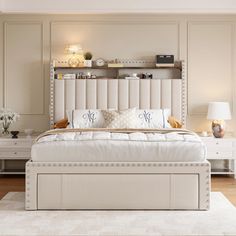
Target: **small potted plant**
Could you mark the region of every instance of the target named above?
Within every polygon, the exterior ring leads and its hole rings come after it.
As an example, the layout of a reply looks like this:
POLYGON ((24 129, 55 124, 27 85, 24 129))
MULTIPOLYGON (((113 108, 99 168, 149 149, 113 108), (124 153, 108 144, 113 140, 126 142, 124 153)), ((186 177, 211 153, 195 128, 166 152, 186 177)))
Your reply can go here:
POLYGON ((1 111, 0 109, 0 123, 2 123, 3 131, 2 129, 2 134, 9 134, 9 128, 12 123, 16 122, 16 121, 19 117, 20 116, 16 113, 10 110, 6 109, 2 109, 1 111))
POLYGON ((91 52, 86 52, 84 55, 84 60, 85 58, 84 63, 84 67, 92 67, 92 58, 93 56, 91 52))

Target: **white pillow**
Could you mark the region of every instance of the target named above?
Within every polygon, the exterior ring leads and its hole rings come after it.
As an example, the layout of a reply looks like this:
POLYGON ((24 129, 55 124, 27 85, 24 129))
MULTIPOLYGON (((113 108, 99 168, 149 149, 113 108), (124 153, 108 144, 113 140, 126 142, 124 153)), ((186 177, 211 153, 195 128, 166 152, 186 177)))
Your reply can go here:
POLYGON ((172 114, 171 113, 170 109, 144 109, 138 110, 137 108, 136 113, 136 128, 171 128, 171 127, 168 121, 168 117, 172 114))
POLYGON ((101 111, 102 110, 92 109, 87 109, 83 110, 77 110, 67 111, 68 120, 70 124, 70 128, 103 128, 105 123, 103 115, 101 111))
POLYGON ((111 110, 104 110, 102 111, 105 121, 105 127, 108 128, 135 128, 136 124, 135 125, 136 117, 136 110, 135 108, 133 109, 129 109, 121 111, 111 110))

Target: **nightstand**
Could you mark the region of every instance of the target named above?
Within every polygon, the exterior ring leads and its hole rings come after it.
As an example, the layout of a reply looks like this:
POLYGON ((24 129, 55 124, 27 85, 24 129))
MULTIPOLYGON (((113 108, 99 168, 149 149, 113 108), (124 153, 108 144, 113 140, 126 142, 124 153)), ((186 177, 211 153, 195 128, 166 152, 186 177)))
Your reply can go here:
MULTIPOLYGON (((0 174, 24 174, 24 169, 22 168, 18 170, 16 169, 6 168, 6 165, 8 162, 19 161, 19 160, 24 161, 29 160, 31 156, 31 147, 36 136, 27 137, 24 135, 19 134, 18 139, 13 139, 10 137, 0 136, 0 161, 1 165, 0 174)), ((13 164, 15 163, 10 163, 13 164)))
POLYGON ((211 174, 225 174, 234 175, 234 178, 236 178, 236 138, 232 137, 216 138, 212 137, 201 137, 202 141, 206 144, 207 150, 207 159, 211 162, 212 166, 211 174))

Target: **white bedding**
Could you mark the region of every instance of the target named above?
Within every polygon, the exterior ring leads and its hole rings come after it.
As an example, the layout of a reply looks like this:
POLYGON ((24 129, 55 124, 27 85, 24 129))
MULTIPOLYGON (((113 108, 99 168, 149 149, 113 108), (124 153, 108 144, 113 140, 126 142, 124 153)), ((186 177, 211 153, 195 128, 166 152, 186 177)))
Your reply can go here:
POLYGON ((73 132, 54 134, 42 137, 32 146, 32 152, 31 159, 36 162, 110 162, 127 162, 137 161, 142 162, 200 162, 206 160, 206 148, 200 139, 197 135, 189 134, 168 133, 164 134, 160 133, 143 133, 139 132, 125 133, 115 133, 100 131, 98 132, 73 132))

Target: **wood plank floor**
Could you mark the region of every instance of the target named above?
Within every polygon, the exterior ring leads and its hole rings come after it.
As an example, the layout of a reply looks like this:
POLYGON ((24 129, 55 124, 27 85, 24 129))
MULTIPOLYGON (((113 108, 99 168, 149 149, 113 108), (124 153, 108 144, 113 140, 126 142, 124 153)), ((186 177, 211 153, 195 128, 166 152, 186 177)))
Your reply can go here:
POLYGON ((25 180, 24 175, 0 175, 0 199, 4 197, 8 192, 20 192, 25 191, 25 180))
POLYGON ((212 183, 211 185, 212 191, 221 192, 225 195, 236 208, 236 179, 232 178, 234 177, 226 176, 225 177, 219 176, 213 176, 212 179, 212 183))
MULTIPOLYGON (((223 176, 225 177, 219 176, 213 176, 212 179, 212 191, 217 191, 222 192, 236 207, 236 179, 233 178, 228 176, 223 176)), ((24 176, 9 176, 0 175, 0 199, 6 195, 7 193, 12 191, 15 192, 25 191, 25 181, 24 176)))

